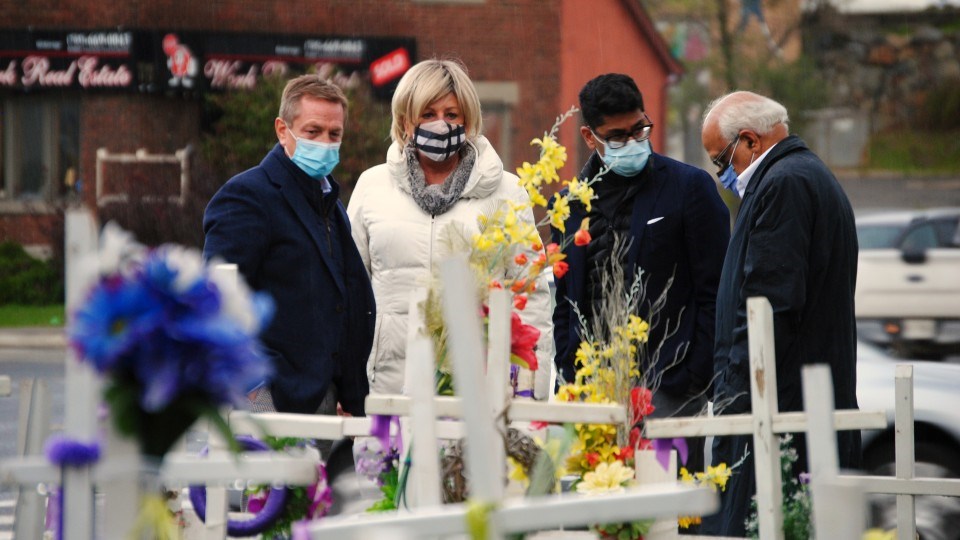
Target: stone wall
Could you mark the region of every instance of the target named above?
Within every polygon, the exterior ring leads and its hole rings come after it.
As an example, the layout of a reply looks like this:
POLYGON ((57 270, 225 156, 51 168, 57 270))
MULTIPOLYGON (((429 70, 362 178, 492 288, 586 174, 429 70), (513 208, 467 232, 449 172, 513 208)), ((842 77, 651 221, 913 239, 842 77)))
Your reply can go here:
POLYGON ((906 124, 915 125, 923 121, 932 93, 957 90, 960 77, 960 9, 942 9, 912 14, 858 15, 842 15, 834 13, 820 13, 811 15, 805 25, 805 51, 816 60, 831 91, 833 107, 851 108, 864 113, 870 120, 872 132, 882 131, 906 124))

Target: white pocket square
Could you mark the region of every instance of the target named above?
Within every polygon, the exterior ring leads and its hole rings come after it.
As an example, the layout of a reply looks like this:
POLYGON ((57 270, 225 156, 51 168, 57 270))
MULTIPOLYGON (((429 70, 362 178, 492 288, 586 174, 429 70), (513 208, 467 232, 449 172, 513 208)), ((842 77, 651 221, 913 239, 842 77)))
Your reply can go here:
POLYGON ((648 226, 649 224, 653 224, 663 219, 664 218, 662 215, 661 217, 657 217, 649 220, 647 222, 648 226))

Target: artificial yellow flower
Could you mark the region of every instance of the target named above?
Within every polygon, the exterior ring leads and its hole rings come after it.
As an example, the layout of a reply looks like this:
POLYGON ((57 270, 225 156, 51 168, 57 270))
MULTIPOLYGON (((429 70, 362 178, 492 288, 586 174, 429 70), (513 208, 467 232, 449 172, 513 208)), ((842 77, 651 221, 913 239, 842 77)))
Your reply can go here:
POLYGON ((686 529, 693 525, 698 525, 702 523, 702 518, 695 516, 683 516, 678 518, 678 524, 680 528, 686 529))
POLYGON ((554 198, 554 203, 552 208, 548 209, 547 213, 553 226, 561 232, 565 232, 565 221, 570 215, 570 209, 568 200, 566 198, 556 195, 554 198))
POLYGON ((595 470, 585 473, 581 482, 577 484, 577 489, 578 493, 593 495, 608 493, 622 492, 624 489, 622 484, 634 478, 634 471, 624 466, 622 462, 618 461, 614 461, 611 463, 600 463, 595 470))
POLYGON ((878 528, 874 528, 864 532, 862 536, 862 540, 896 540, 896 531, 894 530, 886 531, 878 528))
POLYGON ((568 182, 569 195, 578 199, 584 206, 587 212, 591 212, 592 204, 591 202, 594 197, 594 191, 588 184, 580 182, 577 178, 574 178, 568 182))
POLYGON ((716 466, 708 466, 706 473, 708 479, 711 486, 715 487, 719 487, 721 491, 725 491, 726 484, 732 474, 732 470, 727 467, 726 463, 721 463, 716 466))
POLYGON ((508 479, 519 483, 525 487, 529 485, 529 479, 526 472, 519 462, 514 459, 513 457, 507 456, 509 472, 508 475, 508 479))

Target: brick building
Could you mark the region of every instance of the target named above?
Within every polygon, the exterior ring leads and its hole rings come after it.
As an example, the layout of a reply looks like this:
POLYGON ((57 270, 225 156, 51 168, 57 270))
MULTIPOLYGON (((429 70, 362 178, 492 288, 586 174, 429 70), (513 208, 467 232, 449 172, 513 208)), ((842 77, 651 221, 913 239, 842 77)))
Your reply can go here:
MULTIPOLYGON (((639 0, 253 0, 211 0, 203 3, 171 0, 52 0, 36 2, 0 1, 0 115, 2 119, 0 166, 0 240, 13 240, 33 248, 50 244, 55 203, 74 197, 96 207, 97 149, 105 148, 112 153, 132 153, 141 148, 152 154, 171 154, 200 139, 202 125, 201 96, 208 91, 241 91, 265 72, 279 70, 292 74, 314 65, 334 64, 358 76, 385 100, 402 71, 420 59, 452 56, 463 60, 477 85, 484 108, 485 131, 510 169, 536 156, 528 141, 543 134, 557 116, 574 104, 581 84, 601 72, 618 71, 632 75, 641 87, 649 116, 658 126, 653 135, 654 148, 662 151, 665 141, 667 87, 681 72, 639 0)), ((587 154, 571 121, 560 135, 572 159, 566 177, 572 176, 587 154)))

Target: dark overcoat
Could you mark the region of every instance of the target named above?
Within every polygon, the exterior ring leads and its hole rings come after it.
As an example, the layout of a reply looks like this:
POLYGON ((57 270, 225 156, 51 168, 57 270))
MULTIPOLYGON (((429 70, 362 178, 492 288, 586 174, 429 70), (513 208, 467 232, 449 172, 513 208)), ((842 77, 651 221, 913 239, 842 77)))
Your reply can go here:
MULTIPOLYGON (((694 389, 701 390, 708 387, 712 373, 715 302, 721 264, 729 238, 729 214, 720 197, 714 180, 705 171, 654 153, 636 181, 642 183, 632 205, 630 220, 630 244, 625 267, 629 277, 639 267, 647 280, 646 301, 656 300, 672 279, 660 316, 660 324, 651 331, 651 346, 658 345, 668 327, 676 332, 664 341, 656 371, 673 364, 676 357, 680 357, 679 363, 662 373, 660 387, 682 396, 694 389)), ((606 262, 587 260, 587 248, 571 244, 565 249, 569 270, 564 276, 556 279, 556 306, 553 319, 557 366, 567 381, 572 381, 575 370, 574 357, 580 342, 581 328, 572 305, 583 307, 589 301, 586 280, 591 265, 606 262)), ((574 233, 587 213, 583 205, 574 203, 565 226, 569 235, 574 233)), ((553 240, 560 243, 563 235, 558 230, 552 229, 553 240)), ((658 376, 653 373, 645 373, 647 381, 658 376)), ((641 306, 640 316, 646 317, 646 310, 641 306)))
POLYGON ((237 265, 251 288, 269 293, 276 304, 276 315, 261 337, 276 371, 269 384, 275 407, 281 412, 315 413, 332 381, 336 385, 338 399, 344 410, 355 415, 364 414, 364 400, 369 388, 366 373, 366 364, 373 340, 375 304, 368 276, 351 236, 349 222, 343 206, 337 199, 339 188, 331 176, 326 177, 334 189, 329 197, 309 197, 314 187, 319 195, 319 183, 308 176, 287 157, 278 143, 258 166, 232 177, 210 201, 204 216, 205 243, 204 257, 217 257, 237 265))
MULTIPOLYGON (((767 297, 773 309, 779 411, 802 411, 801 367, 806 364, 828 364, 831 369, 836 409, 856 409, 856 334, 854 306, 858 248, 853 211, 846 195, 826 165, 795 135, 779 142, 762 160, 745 190, 724 263, 717 300, 715 405, 730 400, 720 414, 746 413, 750 410, 749 360, 746 307, 748 297, 767 297)), ((706 523, 708 530, 727 536, 743 536, 743 522, 749 511, 749 500, 755 491, 753 460, 749 458, 733 477, 722 495, 722 511, 706 523)), ((734 464, 742 455, 750 437, 722 437, 715 440, 713 463, 734 464)), ((860 459, 860 431, 845 431, 839 437, 840 467, 858 466, 860 459)), ((806 471, 806 453, 802 438, 798 438, 799 467, 806 471)))

